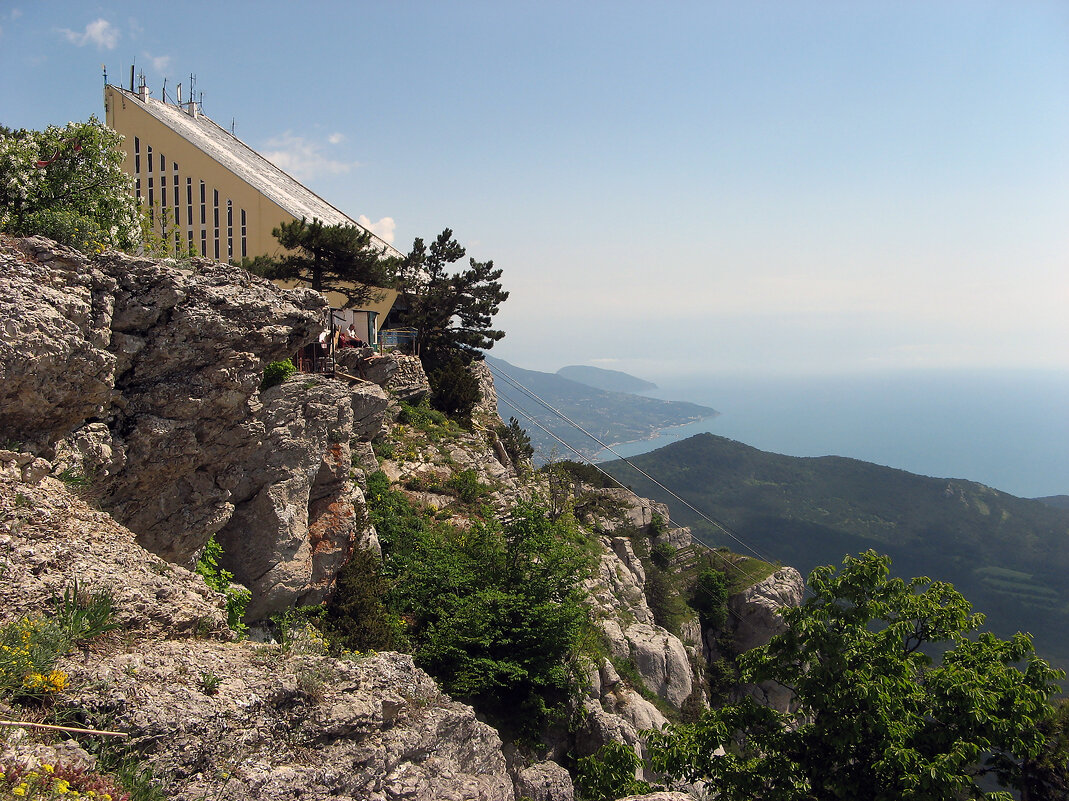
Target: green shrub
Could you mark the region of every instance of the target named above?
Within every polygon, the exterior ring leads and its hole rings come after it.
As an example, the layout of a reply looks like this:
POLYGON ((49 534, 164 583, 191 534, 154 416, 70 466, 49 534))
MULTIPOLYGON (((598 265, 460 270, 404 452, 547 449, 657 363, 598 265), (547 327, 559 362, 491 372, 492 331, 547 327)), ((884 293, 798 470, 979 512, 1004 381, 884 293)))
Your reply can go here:
POLYGON ((610 742, 603 746, 594 755, 578 758, 576 768, 576 786, 583 801, 609 801, 626 796, 645 794, 651 791, 651 785, 635 778, 635 772, 640 764, 640 759, 631 747, 619 742, 610 742))
POLYGON ((688 607, 673 584, 669 574, 655 565, 650 564, 647 568, 644 589, 648 604, 657 625, 678 636, 682 625, 688 615, 688 607))
POLYGON ((114 608, 112 594, 106 590, 91 592, 81 589, 76 579, 65 588, 62 596, 53 598, 53 619, 71 642, 88 640, 114 629, 120 625, 114 621, 114 608))
POLYGON ((722 628, 726 620, 727 613, 728 581, 724 573, 711 568, 707 568, 700 571, 691 594, 690 604, 699 614, 702 624, 712 628, 722 628))
POLYGON ((226 605, 229 627, 238 634, 243 634, 248 630, 244 620, 245 611, 251 598, 251 592, 247 589, 233 584, 233 574, 219 567, 219 562, 223 554, 222 546, 213 535, 206 544, 197 563, 195 571, 204 578, 209 587, 224 594, 226 598, 226 605))
POLYGON ((655 565, 666 571, 676 555, 677 549, 670 542, 663 541, 653 546, 651 550, 651 558, 655 565))
POLYGON ((68 685, 67 673, 55 667, 59 657, 77 643, 83 643, 115 628, 111 594, 105 591, 91 593, 81 590, 75 581, 66 588, 62 596, 53 599, 54 614, 49 618, 23 617, 0 626, 0 700, 48 697, 64 691, 68 685))
POLYGON ((666 533, 668 529, 667 523, 663 517, 657 512, 652 512, 651 519, 649 526, 649 533, 651 537, 654 537, 662 535, 666 533))
POLYGON ((296 368, 291 359, 286 359, 281 361, 271 362, 265 367, 264 374, 260 387, 261 391, 268 388, 281 384, 296 372, 296 368))
POLYGON ((339 629, 344 628, 342 602, 356 598, 356 629, 381 618, 369 596, 375 593, 395 619, 404 619, 417 664, 429 672, 447 692, 470 703, 507 730, 505 736, 534 737, 575 692, 574 677, 567 666, 571 655, 579 650, 587 614, 581 602, 581 582, 589 572, 590 556, 568 541, 569 532, 534 505, 521 505, 513 510, 509 522, 476 521, 464 530, 426 518, 380 472, 368 476, 368 508, 383 547, 382 584, 362 592, 336 592, 328 607, 328 619, 337 616, 339 629))
POLYGON ((338 574, 334 591, 324 611, 321 624, 324 633, 335 647, 358 652, 389 650, 400 650, 407 646, 401 619, 389 611, 383 601, 389 592, 389 584, 383 576, 379 558, 371 551, 355 550, 338 574))
POLYGON ((478 473, 473 469, 467 469, 453 475, 446 483, 447 488, 454 492, 461 501, 468 504, 472 504, 488 494, 492 490, 489 486, 480 482, 478 478, 478 473))
POLYGON ((397 422, 411 426, 419 431, 429 432, 438 427, 448 427, 451 421, 445 413, 430 406, 427 399, 423 397, 417 405, 413 405, 401 400, 399 404, 400 409, 397 418, 397 422))

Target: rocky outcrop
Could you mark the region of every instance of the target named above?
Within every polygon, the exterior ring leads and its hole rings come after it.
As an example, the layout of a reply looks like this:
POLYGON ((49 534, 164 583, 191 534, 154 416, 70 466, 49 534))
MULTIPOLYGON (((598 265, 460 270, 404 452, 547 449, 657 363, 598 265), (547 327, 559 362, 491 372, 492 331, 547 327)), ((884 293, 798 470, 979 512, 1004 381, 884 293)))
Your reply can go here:
MULTIPOLYGON (((628 537, 602 537, 601 542, 607 546, 599 561, 596 572, 585 585, 595 613, 594 618, 612 657, 632 664, 645 686, 678 709, 694 690, 693 674, 687 649, 680 639, 655 623, 644 593, 645 571, 628 537)), ((629 509, 642 509, 642 502, 631 502, 623 513, 630 522, 629 509)))
POLYGON ((332 589, 335 576, 358 540, 369 533, 362 492, 350 477, 352 462, 350 439, 354 430, 354 407, 365 413, 360 425, 378 431, 385 406, 383 391, 371 384, 352 390, 345 383, 318 376, 297 376, 262 393, 258 423, 263 429, 262 445, 251 453, 232 492, 233 514, 217 535, 225 553, 221 565, 252 592, 247 619, 260 620, 291 607, 320 603, 332 589))
POLYGON ((779 611, 787 607, 799 605, 804 597, 804 582, 799 572, 791 567, 783 567, 756 584, 729 598, 729 618, 732 622, 735 645, 740 653, 766 644, 774 635, 785 632, 786 627, 779 611))
MULTIPOLYGON (((133 534, 71 494, 62 483, 49 477, 32 484, 0 475, 0 621, 40 614, 76 580, 81 591, 109 591, 123 632, 95 641, 91 649, 74 649, 60 664, 71 684, 55 702, 88 726, 126 732, 128 749, 152 769, 168 797, 268 801, 297 797, 316 800, 473 799, 512 801, 514 793, 497 733, 476 718, 470 707, 449 700, 407 655, 389 653, 343 660, 282 650, 281 646, 229 641, 221 595, 209 590, 200 577, 146 552, 136 544, 133 534)), ((92 760, 85 751, 72 744, 41 749, 17 731, 0 744, 0 758, 92 760)))
POLYGON ((251 453, 260 447, 263 430, 257 420, 259 383, 266 363, 284 358, 317 335, 326 304, 321 295, 307 290, 284 290, 229 265, 196 259, 183 266, 110 252, 91 259, 47 240, 33 238, 0 247, 0 388, 0 439, 23 443, 24 448, 47 458, 84 452, 103 507, 138 534, 139 542, 170 561, 189 565, 208 538, 226 523, 233 510, 232 495, 251 453))
POLYGON ((231 645, 196 641, 159 643, 153 649, 114 654, 70 668, 72 682, 76 689, 67 702, 82 709, 88 721, 130 733, 130 745, 142 753, 157 776, 163 776, 169 796, 186 798, 217 797, 246 801, 291 798, 348 801, 385 801, 389 799, 471 799, 511 801, 515 796, 496 731, 476 719, 470 707, 450 701, 407 655, 388 653, 353 661, 311 656, 285 656, 274 646, 231 645), (211 692, 205 692, 204 676, 214 677, 211 692))
MULTIPOLYGON (((52 607, 52 601, 77 587, 80 593, 107 593, 114 601, 116 623, 129 635, 139 637, 206 637, 231 639, 222 597, 208 588, 200 577, 147 552, 136 544, 132 533, 70 493, 62 481, 49 477, 30 482, 4 475, 0 477, 0 603, 0 622, 37 614, 52 607)), ((0 451, 0 465, 5 461, 0 451)))
MULTIPOLYGON (((786 607, 800 605, 804 596, 804 582, 798 571, 791 567, 784 567, 743 591, 728 598, 727 628, 731 636, 733 650, 738 654, 766 644, 774 636, 787 630, 780 612, 786 607)), ((759 703, 787 712, 793 699, 790 691, 778 684, 766 682, 759 685, 743 685, 735 690, 734 696, 752 695, 759 703)), ((715 631, 707 631, 705 655, 710 662, 721 656, 715 631)))

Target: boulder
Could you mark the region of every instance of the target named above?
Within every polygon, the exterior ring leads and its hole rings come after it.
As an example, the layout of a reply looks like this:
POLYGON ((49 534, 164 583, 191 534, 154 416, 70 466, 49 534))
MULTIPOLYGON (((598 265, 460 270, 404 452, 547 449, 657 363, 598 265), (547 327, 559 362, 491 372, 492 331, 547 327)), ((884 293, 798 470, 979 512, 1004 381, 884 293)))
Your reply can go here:
POLYGON ((555 762, 545 761, 527 767, 517 774, 515 782, 516 796, 534 801, 574 801, 575 795, 572 780, 567 770, 555 762))
POLYGON ((685 647, 679 639, 662 628, 645 623, 635 623, 625 630, 624 635, 629 645, 631 658, 646 687, 662 697, 678 709, 690 695, 693 689, 692 672, 685 647))

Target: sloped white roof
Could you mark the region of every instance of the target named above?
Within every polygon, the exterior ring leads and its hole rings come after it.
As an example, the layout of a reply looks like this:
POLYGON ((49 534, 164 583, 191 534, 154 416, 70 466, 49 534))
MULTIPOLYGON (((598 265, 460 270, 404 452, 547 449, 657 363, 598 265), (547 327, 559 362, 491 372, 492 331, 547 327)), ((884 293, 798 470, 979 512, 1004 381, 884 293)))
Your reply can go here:
MULTIPOLYGON (((143 102, 137 94, 115 86, 130 100, 137 103, 156 119, 242 179, 296 218, 318 219, 329 225, 349 224, 367 231, 367 229, 327 202, 203 114, 193 117, 182 108, 149 97, 143 102)), ((372 232, 372 240, 386 256, 402 256, 400 252, 372 232)))

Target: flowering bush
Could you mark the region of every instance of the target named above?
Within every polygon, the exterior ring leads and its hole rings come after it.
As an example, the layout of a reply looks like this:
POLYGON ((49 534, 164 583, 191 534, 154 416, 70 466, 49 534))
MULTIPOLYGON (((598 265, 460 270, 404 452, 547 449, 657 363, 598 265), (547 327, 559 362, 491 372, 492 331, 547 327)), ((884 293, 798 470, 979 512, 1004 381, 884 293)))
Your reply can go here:
POLYGON ((59 799, 92 799, 96 801, 129 801, 130 795, 117 787, 112 779, 76 767, 43 763, 31 769, 17 764, 0 764, 0 799, 23 799, 27 801, 39 801, 59 799))
POLYGON ((42 131, 0 129, 0 230, 21 235, 41 234, 86 252, 98 252, 106 248, 133 249, 142 242, 141 221, 132 190, 132 179, 120 169, 125 155, 120 148, 122 137, 92 117, 86 122, 72 122, 63 127, 51 126, 42 131))
POLYGON ((65 672, 55 669, 55 661, 67 645, 61 631, 50 621, 25 617, 0 627, 0 697, 42 697, 61 692, 67 687, 68 681, 65 672))

